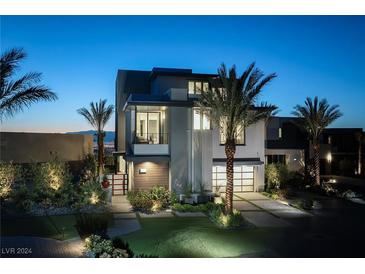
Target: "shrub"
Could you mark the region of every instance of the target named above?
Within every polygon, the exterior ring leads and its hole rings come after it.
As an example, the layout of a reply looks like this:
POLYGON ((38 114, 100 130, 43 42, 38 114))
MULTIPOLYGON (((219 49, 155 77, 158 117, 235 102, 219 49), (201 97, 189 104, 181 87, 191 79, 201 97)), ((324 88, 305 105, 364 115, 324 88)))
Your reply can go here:
POLYGON ((280 175, 279 170, 276 164, 269 164, 265 166, 265 176, 267 185, 267 189, 279 189, 280 187, 280 175))
POLYGON ((151 197, 150 198, 149 193, 143 191, 137 190, 133 190, 135 191, 130 191, 127 193, 127 197, 131 204, 134 209, 135 210, 139 210, 145 212, 150 212, 153 205, 153 203, 151 197))
POLYGON ((207 202, 209 203, 194 205, 188 204, 184 204, 176 203, 172 205, 172 209, 176 211, 183 212, 208 212, 215 207, 215 204, 211 202, 207 202))
POLYGON ((127 197, 134 209, 146 212, 154 211, 158 211, 169 206, 172 200, 176 201, 177 200, 174 194, 171 193, 162 186, 154 186, 149 192, 138 190, 130 191, 127 193, 127 197))
POLYGON ((83 161, 83 167, 81 171, 80 181, 81 183, 86 182, 92 180, 96 180, 97 178, 97 162, 94 155, 93 154, 90 154, 86 155, 83 161))
POLYGON ((34 197, 33 192, 29 190, 29 188, 24 183, 18 184, 16 184, 11 193, 11 197, 15 203, 17 208, 23 209, 23 210, 27 211, 31 210, 31 209, 34 204, 34 197))
POLYGON ((234 209, 232 213, 227 215, 224 211, 224 207, 222 206, 216 206, 210 210, 209 215, 211 220, 217 225, 222 228, 228 229, 229 228, 236 228, 241 226, 244 222, 244 220, 240 212, 234 209))
POLYGON ((78 198, 78 202, 77 207, 88 205, 104 204, 106 202, 107 198, 107 194, 102 188, 99 182, 95 180, 90 180, 81 185, 80 188, 78 198))
POLYGON ((170 193, 165 187, 159 186, 154 186, 151 190, 149 194, 149 196, 151 199, 153 204, 152 207, 152 211, 157 211, 163 208, 166 208, 170 203, 171 194, 170 193))
POLYGON ((75 197, 76 192, 74 187, 71 181, 71 174, 68 166, 65 162, 61 161, 56 156, 49 162, 38 164, 34 164, 31 168, 31 175, 34 181, 34 194, 35 202, 40 202, 44 207, 51 206, 66 206, 71 205, 75 197))
POLYGON ((281 188, 291 187, 300 188, 304 188, 305 184, 305 180, 303 175, 301 173, 292 171, 288 171, 287 166, 282 164, 269 164, 265 166, 266 191, 277 190, 281 188))
POLYGON ((16 165, 12 163, 0 163, 0 198, 3 199, 7 198, 11 192, 13 186, 15 182, 19 181, 22 179, 20 166, 16 165))
POLYGON ((100 214, 77 214, 76 217, 76 227, 81 237, 87 237, 93 234, 102 236, 106 236, 107 231, 108 227, 108 222, 109 220, 108 215, 100 214))
POLYGON ((133 253, 130 249, 128 245, 118 238, 112 241, 107 239, 103 239, 103 238, 97 235, 92 235, 85 239, 85 244, 84 244, 86 252, 85 252, 87 256, 91 257, 102 258, 126 258, 133 257, 133 253))

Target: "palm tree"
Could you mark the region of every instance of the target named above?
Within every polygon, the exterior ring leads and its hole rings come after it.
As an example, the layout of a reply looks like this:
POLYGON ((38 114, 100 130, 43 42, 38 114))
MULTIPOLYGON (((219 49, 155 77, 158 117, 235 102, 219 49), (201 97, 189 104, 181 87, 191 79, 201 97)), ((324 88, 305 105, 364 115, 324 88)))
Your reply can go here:
POLYGON ((57 95, 48 88, 38 84, 41 79, 41 73, 34 72, 30 72, 17 79, 12 79, 15 73, 19 68, 19 63, 27 57, 23 49, 18 49, 14 48, 2 54, 0 61, 0 121, 2 121, 4 117, 12 117, 17 112, 22 111, 24 107, 28 107, 33 103, 44 100, 45 101, 57 100, 57 95))
POLYGON ((85 108, 81 108, 76 111, 81 115, 84 116, 91 126, 97 131, 98 157, 98 172, 100 176, 103 173, 104 163, 104 139, 105 135, 104 128, 106 124, 109 120, 112 114, 114 109, 113 105, 106 105, 107 100, 101 100, 100 98, 99 103, 90 102, 90 111, 85 108))
POLYGON ((219 129, 225 138, 226 170, 227 179, 226 192, 226 214, 232 213, 233 205, 233 165, 236 148, 236 138, 244 129, 262 119, 267 118, 276 107, 265 103, 261 103, 260 107, 255 107, 262 90, 270 81, 276 77, 276 74, 271 74, 265 77, 262 71, 255 67, 255 63, 252 63, 243 73, 240 77, 237 77, 236 68, 234 65, 229 71, 223 63, 218 70, 218 77, 211 81, 211 87, 208 91, 202 92, 198 105, 209 115, 211 120, 219 129))
POLYGON ((317 185, 320 185, 320 137, 324 129, 337 119, 343 115, 339 110, 339 106, 337 105, 330 106, 325 98, 319 101, 317 95, 313 100, 307 96, 304 106, 300 105, 296 105, 292 114, 302 119, 297 124, 302 127, 308 134, 309 139, 313 149, 314 159, 314 165, 315 181, 317 185))

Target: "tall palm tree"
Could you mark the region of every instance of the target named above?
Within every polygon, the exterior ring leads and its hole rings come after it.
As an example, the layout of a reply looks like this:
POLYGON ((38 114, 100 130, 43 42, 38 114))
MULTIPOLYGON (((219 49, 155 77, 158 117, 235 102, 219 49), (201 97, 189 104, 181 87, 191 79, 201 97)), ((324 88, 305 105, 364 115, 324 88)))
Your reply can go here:
POLYGON ((308 134, 309 139, 313 149, 314 159, 314 165, 315 181, 317 185, 320 185, 320 137, 324 129, 337 119, 343 115, 339 110, 339 106, 337 105, 330 106, 325 98, 319 101, 317 95, 313 100, 307 96, 304 106, 300 105, 296 105, 292 114, 302 119, 297 124, 302 127, 308 134))
POLYGON ((57 100, 57 95, 48 88, 42 85, 38 85, 41 79, 41 73, 34 72, 30 72, 17 79, 13 79, 16 72, 20 67, 19 63, 26 58, 26 54, 23 49, 14 48, 3 53, 0 60, 0 122, 6 117, 11 117, 17 112, 22 111, 24 107, 28 107, 33 103, 44 100, 45 101, 57 100))
POLYGON ((262 119, 267 118, 276 107, 262 102, 259 107, 255 107, 259 96, 264 88, 270 81, 276 77, 276 74, 271 74, 265 77, 262 71, 255 67, 255 63, 252 63, 243 73, 241 76, 237 77, 236 67, 232 66, 228 71, 223 63, 218 70, 218 77, 212 80, 210 89, 202 93, 198 103, 202 110, 209 114, 211 120, 225 137, 226 171, 227 178, 226 193, 226 213, 231 214, 233 207, 233 165, 236 148, 236 139, 244 129, 262 119))
POLYGON ((113 105, 106 105, 107 100, 101 100, 100 98, 99 102, 90 102, 90 111, 85 108, 81 108, 76 111, 85 118, 89 123, 97 131, 98 157, 98 171, 99 175, 103 174, 104 168, 104 139, 105 135, 104 128, 106 124, 109 120, 112 114, 114 109, 113 105))

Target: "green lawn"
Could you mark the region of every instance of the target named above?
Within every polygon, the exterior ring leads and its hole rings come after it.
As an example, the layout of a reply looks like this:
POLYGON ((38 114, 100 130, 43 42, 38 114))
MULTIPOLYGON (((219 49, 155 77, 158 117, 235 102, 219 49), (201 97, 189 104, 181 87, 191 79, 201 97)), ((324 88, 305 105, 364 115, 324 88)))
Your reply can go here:
POLYGON ((53 216, 45 217, 47 216, 37 217, 27 217, 19 219, 3 219, 1 222, 1 236, 34 236, 50 238, 61 240, 69 239, 78 236, 78 233, 75 227, 75 219, 74 215, 63 215, 61 216, 53 216))
POLYGON ((206 218, 150 218, 140 219, 142 229, 138 231, 122 237, 123 240, 127 241, 134 252, 138 254, 154 255, 160 257, 234 257, 252 254, 261 254, 266 251, 264 247, 266 241, 268 229, 264 230, 255 228, 236 230, 223 230, 218 228, 206 218))

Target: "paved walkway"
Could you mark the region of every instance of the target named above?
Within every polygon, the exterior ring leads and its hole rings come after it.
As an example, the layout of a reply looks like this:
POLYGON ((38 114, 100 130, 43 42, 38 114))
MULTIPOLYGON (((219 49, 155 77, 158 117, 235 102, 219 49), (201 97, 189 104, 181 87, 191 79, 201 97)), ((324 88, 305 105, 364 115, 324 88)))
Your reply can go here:
POLYGON ((278 201, 272 200, 259 193, 254 192, 252 193, 235 193, 234 203, 233 204, 236 209, 240 211, 243 217, 253 224, 258 227, 284 227, 291 226, 290 219, 295 218, 303 218, 312 216, 308 213, 303 211, 282 203, 278 201))
POLYGON ((113 196, 112 199, 111 212, 114 213, 126 213, 133 212, 133 209, 130 203, 127 199, 127 196, 125 195, 123 196, 113 196))
POLYGON ((77 238, 65 241, 60 241, 48 238, 34 237, 20 236, 15 237, 1 237, 1 250, 0 257, 17 258, 63 258, 82 257, 83 243, 80 238, 77 238))

